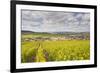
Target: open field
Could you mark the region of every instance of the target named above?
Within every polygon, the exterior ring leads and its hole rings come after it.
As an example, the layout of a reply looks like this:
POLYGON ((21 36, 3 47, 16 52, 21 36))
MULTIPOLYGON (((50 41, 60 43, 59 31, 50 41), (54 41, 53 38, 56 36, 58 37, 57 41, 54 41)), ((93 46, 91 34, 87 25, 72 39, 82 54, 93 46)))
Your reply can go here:
MULTIPOLYGON (((78 38, 75 37, 77 36, 70 36, 68 33, 67 36, 69 36, 70 37, 65 37, 66 35, 64 34, 39 34, 41 33, 37 34, 35 33, 33 34, 29 33, 27 34, 22 34, 21 50, 21 61, 22 63, 33 62, 42 62, 57 61, 63 61, 78 60, 89 60, 90 58, 90 42, 88 34, 85 34, 85 37, 81 37, 80 35, 82 34, 77 34, 78 36, 77 35, 78 38)), ((83 34, 82 36, 84 36, 83 34)))

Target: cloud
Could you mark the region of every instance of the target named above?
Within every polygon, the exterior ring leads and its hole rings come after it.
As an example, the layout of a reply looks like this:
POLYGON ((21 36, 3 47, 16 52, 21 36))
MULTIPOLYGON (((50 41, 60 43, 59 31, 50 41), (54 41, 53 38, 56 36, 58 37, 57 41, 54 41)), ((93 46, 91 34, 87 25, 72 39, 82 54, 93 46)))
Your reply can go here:
POLYGON ((66 31, 75 32, 73 31, 80 32, 89 32, 90 30, 90 15, 89 13, 77 12, 63 12, 57 11, 59 12, 55 11, 38 11, 32 10, 34 11, 30 10, 22 10, 22 30, 27 30, 39 32, 62 32, 62 31, 66 32, 64 31, 68 32, 66 31))

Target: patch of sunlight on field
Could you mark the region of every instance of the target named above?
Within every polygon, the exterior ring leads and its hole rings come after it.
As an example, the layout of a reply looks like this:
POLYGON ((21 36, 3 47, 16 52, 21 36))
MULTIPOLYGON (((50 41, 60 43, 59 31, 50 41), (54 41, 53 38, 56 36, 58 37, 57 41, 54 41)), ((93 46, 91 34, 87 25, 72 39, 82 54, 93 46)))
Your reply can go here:
POLYGON ((41 62, 56 61, 60 61, 75 60, 89 60, 90 58, 90 40, 66 40, 60 41, 62 40, 52 41, 36 41, 32 40, 34 41, 24 41, 22 42, 21 51, 22 63, 31 62, 41 62))

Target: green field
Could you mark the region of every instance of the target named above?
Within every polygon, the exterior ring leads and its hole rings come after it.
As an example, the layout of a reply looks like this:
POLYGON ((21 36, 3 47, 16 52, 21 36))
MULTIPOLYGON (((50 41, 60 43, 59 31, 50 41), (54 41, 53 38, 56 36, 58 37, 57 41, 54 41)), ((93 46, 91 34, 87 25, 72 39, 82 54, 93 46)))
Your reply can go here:
MULTIPOLYGON (((90 40, 79 40, 76 39, 72 40, 55 40, 57 41, 53 40, 30 40, 32 41, 26 40, 22 40, 21 45, 21 61, 22 63, 33 62, 43 62, 58 61, 64 61, 79 60, 89 60, 90 58, 90 40)), ((32 35, 26 34, 28 35, 22 35, 22 39, 35 37, 46 37, 50 35, 40 35, 38 34, 32 35)))

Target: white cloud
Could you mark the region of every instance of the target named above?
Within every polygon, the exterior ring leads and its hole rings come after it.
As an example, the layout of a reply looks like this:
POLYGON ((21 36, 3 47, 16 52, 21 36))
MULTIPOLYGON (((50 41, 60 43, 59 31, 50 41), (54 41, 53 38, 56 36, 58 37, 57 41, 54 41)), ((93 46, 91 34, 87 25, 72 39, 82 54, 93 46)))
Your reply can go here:
POLYGON ((69 12, 62 12, 46 11, 35 11, 27 10, 29 11, 25 10, 22 10, 22 30, 27 30, 39 32, 54 32, 67 31, 65 32, 69 31, 74 32, 72 31, 81 32, 89 32, 90 30, 90 15, 89 13, 69 12))

